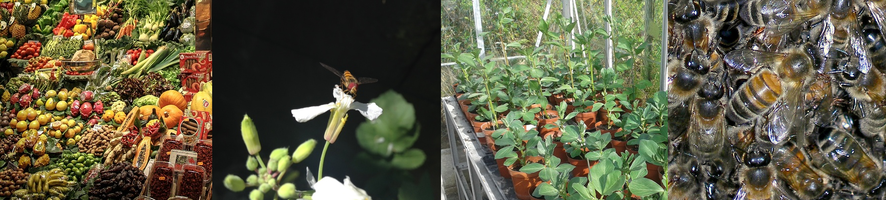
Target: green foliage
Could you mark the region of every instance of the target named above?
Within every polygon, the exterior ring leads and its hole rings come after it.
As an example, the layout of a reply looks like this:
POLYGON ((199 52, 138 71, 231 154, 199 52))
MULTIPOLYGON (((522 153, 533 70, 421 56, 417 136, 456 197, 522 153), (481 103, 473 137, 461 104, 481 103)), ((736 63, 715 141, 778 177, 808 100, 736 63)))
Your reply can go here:
POLYGON ((364 122, 359 125, 356 132, 358 142, 367 152, 385 159, 391 159, 389 165, 394 168, 406 170, 416 169, 422 165, 426 157, 424 153, 418 149, 411 148, 419 136, 420 130, 420 126, 415 120, 415 110, 411 103, 407 102, 401 95, 391 90, 370 101, 375 103, 386 112, 373 122, 364 122))

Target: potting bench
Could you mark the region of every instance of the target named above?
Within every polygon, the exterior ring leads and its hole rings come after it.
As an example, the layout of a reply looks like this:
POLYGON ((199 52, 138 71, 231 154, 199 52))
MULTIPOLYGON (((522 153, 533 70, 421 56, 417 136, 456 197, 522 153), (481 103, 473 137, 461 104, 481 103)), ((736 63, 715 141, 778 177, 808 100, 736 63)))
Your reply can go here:
POLYGON ((473 200, 486 199, 495 200, 516 199, 516 195, 513 188, 511 181, 500 176, 494 156, 494 153, 478 141, 478 135, 474 130, 459 107, 457 100, 453 96, 442 97, 443 108, 445 112, 446 122, 453 164, 456 169, 456 183, 458 190, 460 199, 473 200))

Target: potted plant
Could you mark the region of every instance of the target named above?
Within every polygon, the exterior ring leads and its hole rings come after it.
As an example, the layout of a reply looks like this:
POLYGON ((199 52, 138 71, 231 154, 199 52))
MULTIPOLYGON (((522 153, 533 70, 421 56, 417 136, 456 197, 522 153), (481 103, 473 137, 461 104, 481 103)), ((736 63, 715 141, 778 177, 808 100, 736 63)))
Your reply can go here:
POLYGON ((508 167, 517 197, 521 199, 528 199, 531 197, 530 193, 540 180, 537 173, 540 169, 543 158, 539 156, 536 146, 541 139, 536 130, 528 130, 524 129, 523 123, 517 119, 519 114, 516 112, 511 112, 505 119, 509 132, 498 131, 492 136, 496 138, 496 145, 502 146, 495 154, 495 159, 500 159, 505 158, 503 165, 508 167))
MULTIPOLYGON (((619 104, 623 103, 627 103, 626 99, 626 95, 620 93, 618 90, 623 87, 624 81, 623 79, 619 78, 614 69, 610 68, 601 68, 601 76, 598 83, 597 81, 595 86, 603 91, 599 94, 604 98, 604 104, 609 104, 609 102, 614 102, 610 105, 620 107, 619 104), (610 95, 614 95, 618 98, 606 97, 610 95)), ((604 107, 604 112, 598 112, 599 116, 599 121, 605 122, 601 124, 610 123, 610 115, 605 110, 609 110, 609 107, 604 107)))
POLYGON ((561 159, 554 155, 554 152, 557 147, 554 143, 554 138, 550 136, 545 136, 542 141, 538 141, 537 147, 539 154, 543 155, 545 161, 543 165, 539 170, 539 177, 542 181, 534 192, 546 198, 566 197, 567 195, 568 181, 572 171, 576 167, 568 163, 561 163, 561 159))
MULTIPOLYGON (((562 132, 560 128, 566 125, 567 121, 572 119, 578 114, 574 112, 568 114, 566 110, 568 105, 564 100, 556 107, 559 116, 564 116, 566 117, 561 117, 557 120, 554 128, 552 128, 556 130, 546 133, 542 133, 542 136, 545 137, 549 135, 554 139, 553 143, 557 146, 554 150, 554 155, 563 160, 566 160, 568 156, 564 149, 564 145, 561 140, 562 132)), ((545 126, 550 126, 549 124, 545 126)))

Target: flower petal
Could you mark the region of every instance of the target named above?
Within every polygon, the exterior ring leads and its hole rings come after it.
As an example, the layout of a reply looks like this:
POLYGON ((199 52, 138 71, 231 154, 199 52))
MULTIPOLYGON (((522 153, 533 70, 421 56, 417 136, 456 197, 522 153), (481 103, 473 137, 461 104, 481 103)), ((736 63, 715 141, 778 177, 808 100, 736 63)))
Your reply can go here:
POLYGON ((350 182, 349 177, 346 177, 344 184, 340 182, 334 178, 326 176, 321 179, 321 180, 312 186, 315 191, 312 196, 312 199, 319 200, 333 199, 338 200, 362 200, 371 199, 371 197, 367 195, 365 191, 355 186, 350 182))
POLYGON ((371 121, 375 120, 376 119, 383 113, 383 109, 379 107, 376 103, 372 103, 366 104, 354 101, 350 106, 350 109, 354 109, 359 111, 360 113, 371 121))
POLYGON ((335 103, 329 103, 323 105, 307 107, 304 108, 294 109, 291 111, 294 118, 299 122, 306 122, 314 118, 319 115, 324 113, 335 107, 335 103))
POLYGON ((344 97, 350 97, 349 95, 345 94, 343 90, 341 90, 340 86, 336 84, 333 91, 333 95, 336 100, 339 101, 344 97))

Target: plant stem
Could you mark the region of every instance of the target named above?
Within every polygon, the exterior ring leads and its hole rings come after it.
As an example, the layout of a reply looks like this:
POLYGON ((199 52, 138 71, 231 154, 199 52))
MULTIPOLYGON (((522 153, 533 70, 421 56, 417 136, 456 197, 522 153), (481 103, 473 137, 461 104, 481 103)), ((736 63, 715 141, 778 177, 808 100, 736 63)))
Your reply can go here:
POLYGON ((329 142, 327 140, 323 150, 321 154, 321 158, 319 166, 318 177, 317 181, 319 182, 322 178, 323 173, 323 169, 325 157, 326 152, 330 143, 329 142))
POLYGON ((261 167, 262 168, 266 168, 266 167, 259 153, 258 152, 255 156, 261 167))

